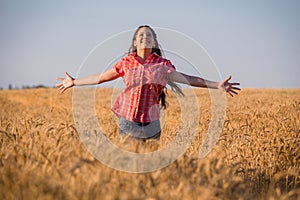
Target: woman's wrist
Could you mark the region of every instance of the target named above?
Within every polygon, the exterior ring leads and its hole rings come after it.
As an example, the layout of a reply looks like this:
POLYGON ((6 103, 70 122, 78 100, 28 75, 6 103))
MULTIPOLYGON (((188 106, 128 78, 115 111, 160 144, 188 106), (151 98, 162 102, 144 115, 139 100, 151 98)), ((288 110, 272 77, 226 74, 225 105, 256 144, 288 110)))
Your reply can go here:
POLYGON ((208 88, 215 89, 219 89, 220 82, 206 81, 207 87, 208 88))

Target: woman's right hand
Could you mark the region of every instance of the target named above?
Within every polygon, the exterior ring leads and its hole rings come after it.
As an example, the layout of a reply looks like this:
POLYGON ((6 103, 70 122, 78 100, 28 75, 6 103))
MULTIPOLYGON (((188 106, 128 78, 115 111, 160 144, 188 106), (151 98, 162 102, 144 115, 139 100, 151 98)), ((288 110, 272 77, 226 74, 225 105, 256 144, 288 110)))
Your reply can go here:
POLYGON ((66 72, 65 73, 66 78, 65 79, 60 77, 57 78, 57 80, 63 81, 55 86, 57 87, 59 92, 62 93, 66 90, 74 86, 74 80, 76 80, 72 77, 66 72))

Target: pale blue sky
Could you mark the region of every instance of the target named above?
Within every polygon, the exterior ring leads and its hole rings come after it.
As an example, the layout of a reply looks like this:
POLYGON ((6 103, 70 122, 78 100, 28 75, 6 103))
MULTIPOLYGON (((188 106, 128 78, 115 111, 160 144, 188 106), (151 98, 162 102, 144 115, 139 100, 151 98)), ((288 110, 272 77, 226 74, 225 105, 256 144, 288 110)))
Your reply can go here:
MULTIPOLYGON (((48 86, 53 86, 58 82, 54 79, 58 76, 63 76, 63 72, 67 71, 71 74, 76 75, 79 66, 94 47, 108 38, 123 31, 132 30, 143 24, 175 30, 185 34, 192 38, 202 45, 216 64, 223 78, 230 74, 233 76, 233 80, 241 82, 241 87, 266 88, 300 88, 300 82, 299 78, 300 70, 300 1, 294 0, 281 1, 275 0, 240 1, 236 0, 225 1, 175 1, 112 1, 105 1, 51 0, 47 1, 33 0, 20 1, 14 0, 0 0, 0 62, 1 72, 0 87, 7 88, 9 83, 15 86, 42 84, 48 86)), ((125 49, 116 48, 117 53, 126 51, 130 44, 130 38, 125 49)), ((89 70, 90 74, 99 72, 103 66, 99 66, 99 70, 89 70)))

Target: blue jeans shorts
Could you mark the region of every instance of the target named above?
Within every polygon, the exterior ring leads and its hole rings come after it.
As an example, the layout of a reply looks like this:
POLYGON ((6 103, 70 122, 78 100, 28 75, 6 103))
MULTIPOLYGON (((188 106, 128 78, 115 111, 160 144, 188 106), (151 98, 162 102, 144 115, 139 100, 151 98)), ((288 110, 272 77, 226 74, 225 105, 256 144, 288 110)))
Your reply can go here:
POLYGON ((125 136, 129 134, 133 137, 139 139, 160 139, 161 131, 160 121, 158 120, 152 122, 144 123, 128 121, 122 117, 120 117, 119 120, 119 125, 118 129, 120 137, 121 136, 125 136))

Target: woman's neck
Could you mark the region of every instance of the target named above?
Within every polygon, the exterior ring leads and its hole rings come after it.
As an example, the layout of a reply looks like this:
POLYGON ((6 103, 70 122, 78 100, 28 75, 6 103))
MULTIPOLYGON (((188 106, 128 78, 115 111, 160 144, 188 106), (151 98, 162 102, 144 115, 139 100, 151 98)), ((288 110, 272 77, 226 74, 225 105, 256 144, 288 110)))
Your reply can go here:
POLYGON ((142 49, 138 49, 137 51, 137 55, 142 61, 143 63, 151 54, 152 49, 150 48, 144 48, 142 49))

